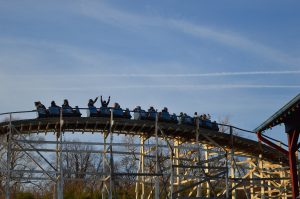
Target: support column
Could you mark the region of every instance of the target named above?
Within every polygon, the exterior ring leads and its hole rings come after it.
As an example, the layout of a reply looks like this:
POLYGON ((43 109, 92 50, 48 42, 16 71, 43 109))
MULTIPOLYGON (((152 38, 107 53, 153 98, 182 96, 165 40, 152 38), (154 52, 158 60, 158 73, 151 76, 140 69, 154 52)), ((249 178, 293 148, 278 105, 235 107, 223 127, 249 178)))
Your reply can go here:
POLYGON ((292 183, 292 191, 293 199, 296 199, 299 195, 298 177, 297 174, 297 166, 296 155, 295 153, 297 149, 297 144, 299 136, 299 132, 297 131, 293 131, 289 133, 288 134, 288 138, 289 158, 290 172, 292 183))
POLYGON ((229 184, 229 176, 228 171, 229 173, 228 163, 229 159, 228 161, 228 153, 226 150, 226 161, 225 159, 226 163, 225 161, 226 173, 225 177, 226 189, 226 199, 229 199, 229 187, 230 189, 229 184))
MULTIPOLYGON (((280 172, 280 179, 281 177, 280 183, 282 187, 283 185, 283 189, 284 189, 281 195, 281 199, 287 199, 287 189, 286 184, 287 184, 285 179, 281 179, 284 178, 286 178, 286 173, 285 169, 282 169, 280 172)), ((282 161, 280 164, 282 165, 282 161)))
POLYGON ((7 152, 6 169, 6 174, 5 195, 5 199, 10 199, 10 190, 11 172, 11 147, 12 141, 11 143, 12 135, 12 114, 10 113, 9 130, 8 134, 7 135, 7 152))
POLYGON ((231 166, 230 171, 230 175, 233 181, 231 184, 232 192, 232 199, 237 199, 236 188, 233 188, 236 186, 235 177, 235 168, 233 156, 234 156, 234 152, 231 153, 231 157, 230 166, 231 166))
POLYGON ((60 125, 59 129, 56 133, 56 166, 57 170, 56 179, 56 193, 55 191, 56 197, 58 199, 63 199, 63 186, 64 182, 63 177, 63 167, 62 150, 63 150, 62 145, 63 140, 62 139, 62 131, 63 121, 62 110, 61 108, 60 117, 60 125))
MULTIPOLYGON (((145 164, 145 145, 144 147, 145 141, 144 137, 142 137, 142 141, 141 154, 141 172, 144 173, 145 173, 145 168, 144 170, 145 164)), ((145 197, 145 177, 143 174, 142 179, 142 190, 141 199, 144 199, 145 197)))
POLYGON ((106 193, 107 185, 106 187, 107 173, 107 169, 106 171, 107 165, 107 147, 106 138, 108 133, 107 132, 103 132, 103 149, 102 170, 103 175, 102 184, 102 198, 106 198, 106 193))
POLYGON ((59 141, 58 143, 59 134, 60 133, 56 132, 56 177, 55 186, 55 190, 54 194, 56 196, 53 198, 58 199, 59 199, 59 191, 60 193, 59 186, 59 172, 58 174, 59 168, 59 141))
MULTIPOLYGON (((295 152, 296 160, 297 175, 297 176, 300 176, 299 175, 299 168, 300 170, 299 165, 299 153, 298 148, 295 152)), ((300 184, 300 178, 298 177, 298 182, 298 187, 300 184)), ((299 194, 300 196, 300 193, 299 194)))
POLYGON ((113 109, 111 109, 110 112, 110 125, 108 131, 109 132, 104 132, 103 137, 103 161, 102 166, 103 176, 104 174, 102 181, 102 198, 106 198, 106 191, 108 194, 108 199, 112 199, 113 195, 114 185, 114 177, 113 158, 113 147, 112 149, 113 141, 113 134, 112 130, 113 124, 113 109), (107 148, 107 140, 108 136, 110 136, 109 145, 107 148), (108 149, 109 147, 109 152, 110 156, 109 161, 107 157, 108 149), (107 180, 109 180, 109 186, 107 186, 107 180), (110 170, 107 170, 107 166, 108 168, 110 170))
POLYGON ((113 195, 114 185, 114 168, 113 151, 113 129, 112 131, 113 125, 113 109, 111 109, 110 126, 109 130, 110 140, 110 147, 109 145, 110 151, 110 165, 109 163, 110 169, 110 174, 109 178, 110 180, 109 195, 109 199, 112 199, 113 195))
POLYGON ((59 159, 60 178, 58 179, 60 179, 59 186, 60 187, 59 190, 59 199, 63 199, 64 198, 63 194, 64 190, 64 183, 63 168, 63 159, 62 154, 63 146, 63 142, 62 138, 63 136, 61 131, 60 136, 60 144, 59 159))
POLYGON ((272 187, 271 180, 272 176, 270 174, 268 175, 269 179, 267 180, 268 184, 267 182, 268 186, 268 198, 271 198, 272 194, 272 187))
POLYGON ((254 173, 253 175, 255 167, 252 165, 254 164, 252 159, 250 158, 248 158, 250 171, 251 172, 249 176, 250 178, 250 182, 249 180, 250 186, 249 184, 250 188, 250 198, 253 199, 254 199, 255 194, 254 191, 254 181, 252 180, 254 177, 254 173))
MULTIPOLYGON (((136 199, 144 199, 145 195, 145 176, 143 175, 141 176, 137 176, 136 189, 136 199), (140 191, 140 185, 141 187, 141 194, 140 191)), ((138 173, 144 173, 144 162, 145 148, 144 143, 145 145, 145 140, 144 136, 141 136, 140 139, 140 145, 141 143, 140 149, 140 153, 139 166, 138 173)))
MULTIPOLYGON (((199 116, 195 117, 196 121, 195 126, 196 124, 196 139, 197 155, 197 165, 200 167, 201 165, 200 166, 201 158, 201 147, 199 141, 200 130, 199 129, 199 117, 197 117, 199 116)), ((202 197, 201 184, 197 185, 197 188, 196 197, 202 197)), ((200 168, 199 169, 199 174, 198 174, 199 176, 197 182, 200 183, 201 179, 201 173, 202 173, 200 168)))
POLYGON ((172 147, 173 148, 169 147, 170 161, 171 165, 170 163, 170 199, 173 199, 174 187, 174 167, 173 169, 174 161, 174 140, 173 138, 172 147))
MULTIPOLYGON (((180 164, 180 159, 179 161, 180 155, 180 148, 179 150, 180 141, 179 139, 175 139, 174 142, 174 147, 175 161, 175 165, 181 165, 180 164)), ((180 170, 179 166, 177 166, 175 170, 176 180, 177 187, 177 191, 180 190, 181 184, 180 174, 180 170)), ((180 193, 178 193, 178 198, 180 195, 180 193)))
POLYGON ((158 151, 159 153, 158 148, 158 112, 156 113, 155 124, 155 140, 156 154, 156 158, 155 171, 156 175, 155 180, 155 199, 159 199, 160 192, 159 187, 159 176, 157 175, 159 172, 159 159, 158 154, 159 156, 158 151))
POLYGON ((265 197, 265 181, 261 179, 264 178, 264 174, 263 176, 264 171, 263 170, 264 166, 262 158, 262 156, 260 153, 259 157, 258 162, 259 160, 259 169, 260 175, 261 181, 260 179, 261 193, 260 191, 261 195, 261 198, 264 199, 265 197))
MULTIPOLYGON (((209 149, 208 145, 204 145, 205 151, 204 155, 205 157, 204 156, 205 160, 205 166, 206 168, 204 170, 207 176, 208 174, 209 176, 209 161, 208 163, 209 155, 209 149)), ((210 198, 211 193, 210 189, 211 189, 209 180, 205 183, 206 185, 206 197, 210 198)))
MULTIPOLYGON (((286 178, 286 169, 283 169, 283 167, 280 171, 280 179, 281 177, 280 183, 284 190, 282 191, 281 192, 281 199, 287 199, 287 189, 286 184, 287 184, 285 179, 281 179, 284 178, 286 178)), ((282 143, 280 142, 277 144, 281 147, 282 147, 282 143)), ((283 162, 280 162, 280 165, 283 165, 283 162)))
POLYGON ((231 144, 230 161, 230 175, 233 181, 232 180, 231 188, 233 188, 231 193, 232 195, 232 199, 237 199, 237 197, 236 188, 234 188, 236 185, 235 178, 234 180, 235 176, 235 172, 234 155, 234 144, 233 129, 231 125, 230 127, 231 144))

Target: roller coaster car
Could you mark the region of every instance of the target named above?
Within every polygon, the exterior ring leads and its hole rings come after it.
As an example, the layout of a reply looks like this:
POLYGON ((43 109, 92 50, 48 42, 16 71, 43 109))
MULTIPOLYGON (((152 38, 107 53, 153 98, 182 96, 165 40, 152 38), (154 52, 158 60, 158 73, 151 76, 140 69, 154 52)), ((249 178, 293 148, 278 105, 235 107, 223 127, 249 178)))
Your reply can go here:
POLYGON ((99 113, 96 107, 93 106, 89 106, 88 110, 87 111, 87 117, 98 117, 99 115, 99 113))
POLYGON ((157 113, 156 111, 150 111, 152 112, 148 112, 147 115, 147 120, 154 121, 155 121, 157 113))
POLYGON ((217 121, 211 122, 212 121, 207 119, 205 120, 200 119, 199 122, 199 126, 204 128, 211 129, 217 131, 219 131, 219 128, 217 123, 215 122, 217 121))
POLYGON ((210 120, 206 119, 207 120, 203 120, 203 127, 205 128, 212 129, 212 124, 210 120))
POLYGON ((178 122, 178 120, 176 114, 172 114, 170 117, 172 123, 173 123, 177 124, 178 122))
POLYGON ((96 107, 92 106, 90 106, 87 111, 87 117, 108 117, 110 116, 110 112, 109 108, 105 107, 100 107, 100 108, 98 111, 96 107))
POLYGON ((103 117, 109 117, 111 113, 109 108, 105 107, 100 107, 98 114, 98 116, 103 117))
POLYGON ((67 107, 62 109, 62 113, 63 117, 81 117, 82 114, 81 114, 79 109, 76 105, 76 108, 74 109, 67 107))
MULTIPOLYGON (((89 107, 87 111, 87 117, 100 117, 101 115, 100 116, 100 111, 98 111, 96 107, 89 107)), ((103 114, 102 116, 104 116, 103 114)))
POLYGON ((171 122, 171 117, 169 113, 170 112, 163 111, 161 112, 159 112, 158 117, 158 121, 163 122, 171 122))
POLYGON ((49 107, 48 109, 49 117, 59 117, 60 115, 60 111, 61 111, 60 107, 49 107))
POLYGON ((194 123, 193 118, 187 115, 183 116, 179 116, 179 119, 178 124, 180 124, 193 125, 194 123))
POLYGON ((116 118, 123 118, 124 116, 123 110, 120 108, 114 108, 113 111, 113 117, 116 118))
POLYGON ((123 116, 123 117, 127 119, 131 119, 132 117, 130 113, 129 109, 125 109, 123 116))
POLYGON ((147 115, 146 111, 141 109, 142 110, 135 110, 133 116, 135 121, 136 120, 146 120, 147 119, 147 115))
POLYGON ((212 124, 212 129, 216 131, 219 131, 219 128, 217 123, 216 122, 215 120, 212 124))
POLYGON ((124 118, 131 119, 131 117, 129 109, 126 109, 125 111, 121 108, 113 108, 101 107, 98 112, 97 107, 92 106, 91 105, 87 111, 87 117, 110 117, 111 113, 110 109, 112 109, 114 118, 124 118))
POLYGON ((194 123, 194 122, 193 118, 189 116, 185 116, 184 119, 184 124, 193 125, 194 123))
POLYGON ((44 118, 48 117, 48 113, 46 109, 44 108, 37 108, 37 112, 38 118, 44 118))

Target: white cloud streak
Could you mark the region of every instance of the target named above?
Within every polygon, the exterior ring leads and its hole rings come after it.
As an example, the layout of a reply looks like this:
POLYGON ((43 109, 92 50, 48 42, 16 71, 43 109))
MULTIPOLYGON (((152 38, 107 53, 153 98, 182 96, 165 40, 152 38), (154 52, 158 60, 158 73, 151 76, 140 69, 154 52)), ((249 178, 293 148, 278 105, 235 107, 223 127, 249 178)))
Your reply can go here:
POLYGON ((275 60, 278 62, 288 64, 300 64, 300 59, 292 57, 285 53, 278 50, 265 45, 259 42, 249 38, 241 35, 237 33, 221 30, 214 29, 184 21, 170 20, 171 27, 178 29, 178 30, 191 35, 195 37, 208 39, 219 43, 228 46, 233 47, 240 50, 253 53, 260 56, 267 58, 271 60, 275 60))
POLYGON ((253 39, 231 31, 227 31, 209 27, 207 26, 192 23, 187 21, 181 20, 170 19, 154 16, 148 16, 140 15, 132 13, 117 9, 113 7, 103 3, 97 4, 87 4, 81 5, 79 13, 97 20, 107 24, 120 27, 124 29, 130 30, 139 29, 142 27, 149 27, 166 28, 176 30, 183 33, 188 34, 192 36, 197 38, 209 40, 247 52, 253 53, 257 56, 259 56, 282 63, 287 64, 300 64, 300 59, 297 57, 292 57, 286 53, 263 44, 253 39))

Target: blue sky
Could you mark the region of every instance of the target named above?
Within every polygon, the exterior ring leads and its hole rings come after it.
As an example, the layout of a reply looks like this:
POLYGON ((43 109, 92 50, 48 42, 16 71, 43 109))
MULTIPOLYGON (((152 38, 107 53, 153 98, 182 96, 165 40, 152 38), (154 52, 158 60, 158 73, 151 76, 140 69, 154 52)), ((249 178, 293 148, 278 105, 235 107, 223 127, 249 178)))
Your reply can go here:
MULTIPOLYGON (((247 129, 253 129, 300 92, 300 15, 299 11, 300 1, 234 1, 200 1, 196 0, 184 1, 169 0, 161 1, 123 1, 119 0, 101 1, 8 1, 1 0, 0 5, 0 85, 1 96, 0 112, 33 109, 33 101, 41 100, 47 107, 53 99, 60 105, 66 97, 72 106, 86 107, 88 99, 101 95, 112 97, 112 102, 119 102, 122 107, 134 108, 137 104, 147 109, 151 105, 159 109, 167 105, 171 112, 210 113, 215 120, 229 116, 232 124, 247 129)), ((278 131, 273 137, 281 138, 278 131)))

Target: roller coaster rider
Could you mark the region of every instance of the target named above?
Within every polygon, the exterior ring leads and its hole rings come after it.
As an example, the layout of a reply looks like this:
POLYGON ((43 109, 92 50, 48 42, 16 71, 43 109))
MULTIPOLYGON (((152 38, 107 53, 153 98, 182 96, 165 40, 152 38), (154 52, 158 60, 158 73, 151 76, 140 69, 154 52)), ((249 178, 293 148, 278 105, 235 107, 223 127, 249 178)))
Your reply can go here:
POLYGON ((69 100, 65 99, 63 104, 62 107, 62 113, 64 117, 73 117, 71 116, 80 117, 81 115, 80 111, 77 105, 75 109, 74 109, 70 106, 68 101, 69 100))
POLYGON ((41 108, 39 109, 45 109, 46 111, 46 107, 39 101, 35 102, 35 105, 37 109, 41 108))
POLYGON ((70 110, 74 109, 69 105, 69 103, 67 99, 64 99, 64 102, 62 106, 63 109, 72 109, 70 110))
MULTIPOLYGON (((167 107, 164 107, 161 112, 157 112, 152 106, 148 109, 148 113, 139 106, 137 106, 133 111, 133 120, 146 120, 155 121, 158 114, 158 122, 169 122, 181 125, 198 125, 202 128, 213 129, 211 130, 219 131, 218 125, 215 120, 212 123, 210 114, 203 114, 199 116, 196 111, 193 118, 185 113, 181 112, 179 116, 175 114, 170 114, 167 107), (198 124, 195 122, 198 120, 198 124)), ((124 111, 117 102, 114 106, 109 108, 108 105, 110 101, 110 95, 108 101, 104 101, 101 95, 101 103, 102 105, 98 110, 94 105, 98 99, 98 96, 94 100, 89 98, 87 114, 87 117, 110 117, 112 112, 114 118, 121 118, 132 119, 131 112, 127 107, 124 111)), ((39 101, 35 102, 35 106, 38 114, 38 118, 59 117, 62 109, 62 117, 81 117, 80 108, 77 106, 73 109, 69 104, 68 100, 65 99, 61 109, 54 101, 51 102, 51 106, 47 110, 43 104, 39 101)))
POLYGON ((171 120, 170 114, 169 114, 167 106, 166 108, 165 106, 159 114, 159 121, 168 122, 172 121, 171 120))
POLYGON ((110 95, 107 102, 106 101, 102 99, 102 95, 101 97, 101 106, 107 108, 110 101, 110 95))
POLYGON ((130 111, 127 107, 124 112, 124 117, 128 119, 131 119, 132 115, 131 117, 130 111))
POLYGON ((51 107, 60 108, 60 107, 56 105, 55 101, 52 101, 51 104, 50 108, 51 107))
POLYGON ((66 116, 72 115, 74 112, 73 113, 73 109, 69 104, 69 103, 67 99, 65 99, 63 105, 62 104, 63 115, 66 116))
POLYGON ((40 101, 36 101, 38 102, 35 102, 35 106, 37 110, 38 114, 38 117, 43 118, 47 117, 48 113, 46 108, 40 101))
POLYGON ((147 118, 150 120, 155 121, 156 115, 156 111, 153 106, 150 106, 150 108, 148 110, 147 118))
POLYGON ((104 100, 103 99, 101 95, 101 106, 99 110, 99 116, 109 116, 110 114, 110 108, 109 110, 108 105, 110 101, 110 95, 107 102, 104 100))
POLYGON ((95 100, 89 99, 88 106, 88 108, 91 108, 96 107, 94 105, 98 99, 98 97, 96 97, 95 100))
POLYGON ((48 109, 49 115, 51 117, 55 117, 60 116, 61 107, 57 106, 54 100, 53 102, 52 100, 51 105, 48 109))
POLYGON ((94 105, 95 103, 98 99, 98 97, 96 97, 95 100, 89 99, 88 105, 89 111, 89 116, 93 117, 98 115, 98 113, 97 109, 94 105))

